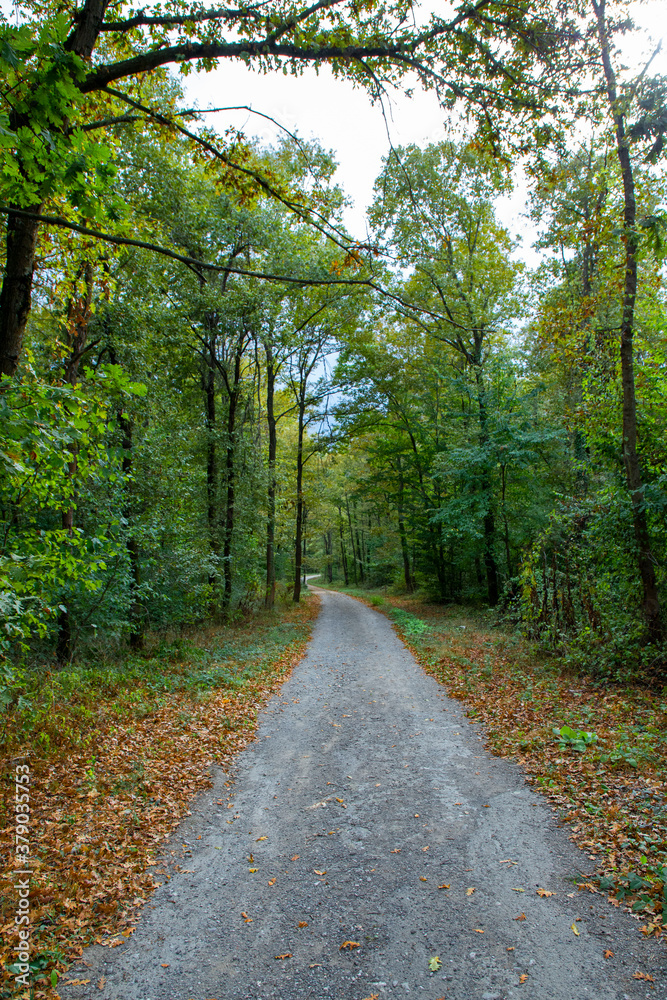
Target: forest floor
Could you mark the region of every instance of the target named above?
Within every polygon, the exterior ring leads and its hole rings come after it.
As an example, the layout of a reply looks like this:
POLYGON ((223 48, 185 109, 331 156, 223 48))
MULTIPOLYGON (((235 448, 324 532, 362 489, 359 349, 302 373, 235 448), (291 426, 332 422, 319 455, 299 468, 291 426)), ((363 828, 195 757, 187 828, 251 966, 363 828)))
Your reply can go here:
POLYGON ((1 739, 3 787, 1 825, 0 998, 30 994, 14 987, 16 947, 14 872, 14 776, 17 765, 29 764, 31 864, 30 913, 32 928, 31 969, 34 997, 57 996, 52 987, 85 946, 97 941, 112 947, 131 935, 140 909, 153 890, 155 860, 167 836, 188 812, 196 793, 211 785, 210 764, 226 766, 256 736, 257 714, 304 653, 319 601, 310 595, 300 606, 281 606, 271 613, 261 612, 229 625, 194 628, 170 637, 152 637, 145 652, 109 660, 102 650, 65 669, 34 675, 22 709, 5 713, 1 739))
POLYGON ((667 921, 667 841, 667 697, 638 686, 617 686, 565 668, 556 656, 549 655, 515 633, 498 626, 497 616, 491 611, 431 603, 420 596, 392 596, 384 592, 335 587, 386 614, 419 663, 446 688, 448 694, 464 703, 468 718, 483 722, 487 747, 497 755, 517 761, 527 773, 529 782, 556 807, 561 818, 569 823, 571 838, 586 851, 596 870, 588 889, 606 894, 613 905, 632 908, 645 935, 662 936, 667 921))
MULTIPOLYGON (((237 756, 231 770, 214 769, 212 788, 198 796, 152 870, 155 887, 149 903, 113 949, 93 945, 58 987, 64 1000, 381 1000, 416 994, 427 1000, 585 1000, 627 1000, 666 995, 667 954, 661 941, 639 932, 639 923, 600 893, 587 892, 596 863, 575 845, 551 805, 530 786, 520 765, 484 751, 485 731, 415 660, 384 616, 345 595, 320 591, 322 605, 306 655, 262 713, 256 740, 237 756)), ((392 610, 407 633, 427 634, 425 620, 400 607, 392 610)))

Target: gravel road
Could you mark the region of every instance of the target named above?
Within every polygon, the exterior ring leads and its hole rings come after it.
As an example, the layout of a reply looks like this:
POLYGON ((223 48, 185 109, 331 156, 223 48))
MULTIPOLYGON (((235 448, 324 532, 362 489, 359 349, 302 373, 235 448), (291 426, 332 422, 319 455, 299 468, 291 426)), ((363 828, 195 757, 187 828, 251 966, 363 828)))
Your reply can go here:
POLYGON ((214 787, 199 798, 171 844, 181 868, 155 892, 129 942, 115 949, 92 947, 69 976, 91 979, 90 986, 60 987, 61 997, 107 1000, 363 1000, 416 996, 431 1000, 621 1000, 642 997, 667 999, 666 948, 642 937, 637 922, 596 895, 576 889, 577 874, 590 871, 594 863, 573 845, 548 804, 525 784, 521 768, 485 753, 483 733, 415 662, 384 616, 342 594, 319 591, 323 605, 306 656, 263 715, 257 741, 238 758, 233 774, 214 771, 214 787), (632 978, 638 972, 655 977, 653 981, 632 978))

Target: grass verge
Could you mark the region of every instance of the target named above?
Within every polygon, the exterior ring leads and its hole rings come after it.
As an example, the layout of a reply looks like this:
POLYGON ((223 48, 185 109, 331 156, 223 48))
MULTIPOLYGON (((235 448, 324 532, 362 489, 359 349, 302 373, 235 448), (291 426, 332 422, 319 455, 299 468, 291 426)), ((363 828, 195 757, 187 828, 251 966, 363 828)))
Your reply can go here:
POLYGON ((465 703, 469 717, 485 724, 488 748, 497 755, 514 759, 526 770, 530 782, 550 800, 570 827, 572 838, 596 865, 596 877, 582 886, 606 893, 613 905, 625 905, 639 917, 643 934, 662 936, 667 925, 663 910, 667 910, 667 699, 640 687, 601 685, 583 673, 578 675, 518 636, 496 627, 493 613, 431 604, 417 597, 398 597, 349 588, 345 591, 388 615, 402 639, 425 669, 444 685, 449 695, 465 703))
POLYGON ((236 625, 198 630, 121 662, 81 663, 36 679, 5 721, 2 748, 3 798, 1 856, 3 890, 0 933, 1 997, 52 997, 59 977, 87 944, 98 943, 113 946, 132 933, 137 911, 155 887, 151 871, 163 841, 186 813, 194 795, 210 784, 209 765, 225 765, 255 737, 257 713, 303 655, 320 602, 311 594, 299 605, 258 614, 236 625), (16 768, 27 762, 30 770, 30 964, 31 988, 17 989, 14 982, 17 941, 14 919, 18 901, 12 874, 16 869, 14 796, 16 768))

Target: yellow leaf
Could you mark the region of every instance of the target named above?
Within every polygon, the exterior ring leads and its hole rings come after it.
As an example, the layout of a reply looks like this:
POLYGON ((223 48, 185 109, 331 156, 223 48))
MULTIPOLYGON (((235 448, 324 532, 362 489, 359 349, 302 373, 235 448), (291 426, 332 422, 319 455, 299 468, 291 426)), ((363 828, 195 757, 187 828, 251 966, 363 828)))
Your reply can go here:
POLYGON ((443 884, 439 886, 438 885, 438 889, 448 889, 450 888, 450 884, 443 884))
POLYGON ((520 983, 524 983, 528 980, 528 975, 524 973, 520 975, 519 980, 520 983))
POLYGON ((250 868, 248 869, 250 873, 255 873, 259 870, 256 868, 250 868))
POLYGON ((467 896, 471 896, 475 891, 475 887, 471 887, 466 890, 466 894, 467 896))
POLYGON ((522 912, 518 917, 514 918, 515 921, 525 921, 526 919, 526 914, 522 912))
POLYGON ((516 888, 512 888, 512 891, 519 892, 525 892, 525 889, 520 887, 516 888))
POLYGON ((318 876, 322 876, 326 875, 326 870, 314 870, 314 873, 318 875, 318 876))
POLYGON ((420 876, 420 880, 423 881, 427 881, 427 877, 423 876, 420 876))
POLYGON ((264 841, 268 839, 267 836, 261 836, 257 838, 256 837, 256 842, 264 841))
POLYGON ((573 923, 571 926, 571 929, 576 936, 579 936, 579 932, 576 926, 577 925, 573 923))

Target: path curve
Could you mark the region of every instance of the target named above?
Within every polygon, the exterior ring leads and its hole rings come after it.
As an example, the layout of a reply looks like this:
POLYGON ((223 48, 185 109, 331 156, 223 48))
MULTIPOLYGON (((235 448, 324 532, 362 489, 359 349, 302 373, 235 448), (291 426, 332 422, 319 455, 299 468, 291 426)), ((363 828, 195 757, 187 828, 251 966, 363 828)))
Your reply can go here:
POLYGON ((187 852, 178 871, 156 891, 129 943, 115 949, 91 948, 83 955, 87 965, 69 973, 92 980, 90 986, 61 988, 61 997, 107 1000, 359 1000, 416 996, 431 1000, 618 1000, 667 996, 664 947, 641 937, 634 921, 598 896, 576 890, 576 876, 593 863, 569 841, 550 807, 526 785, 521 768, 484 752, 483 733, 415 662, 383 615, 344 595, 313 588, 323 603, 305 658, 262 715, 257 741, 239 757, 232 775, 216 770, 214 788, 200 797, 170 847, 187 852), (654 982, 633 979, 637 971, 654 975, 654 982), (428 961, 437 956, 442 964, 432 972, 428 961), (91 988, 104 976, 103 989, 91 988))

